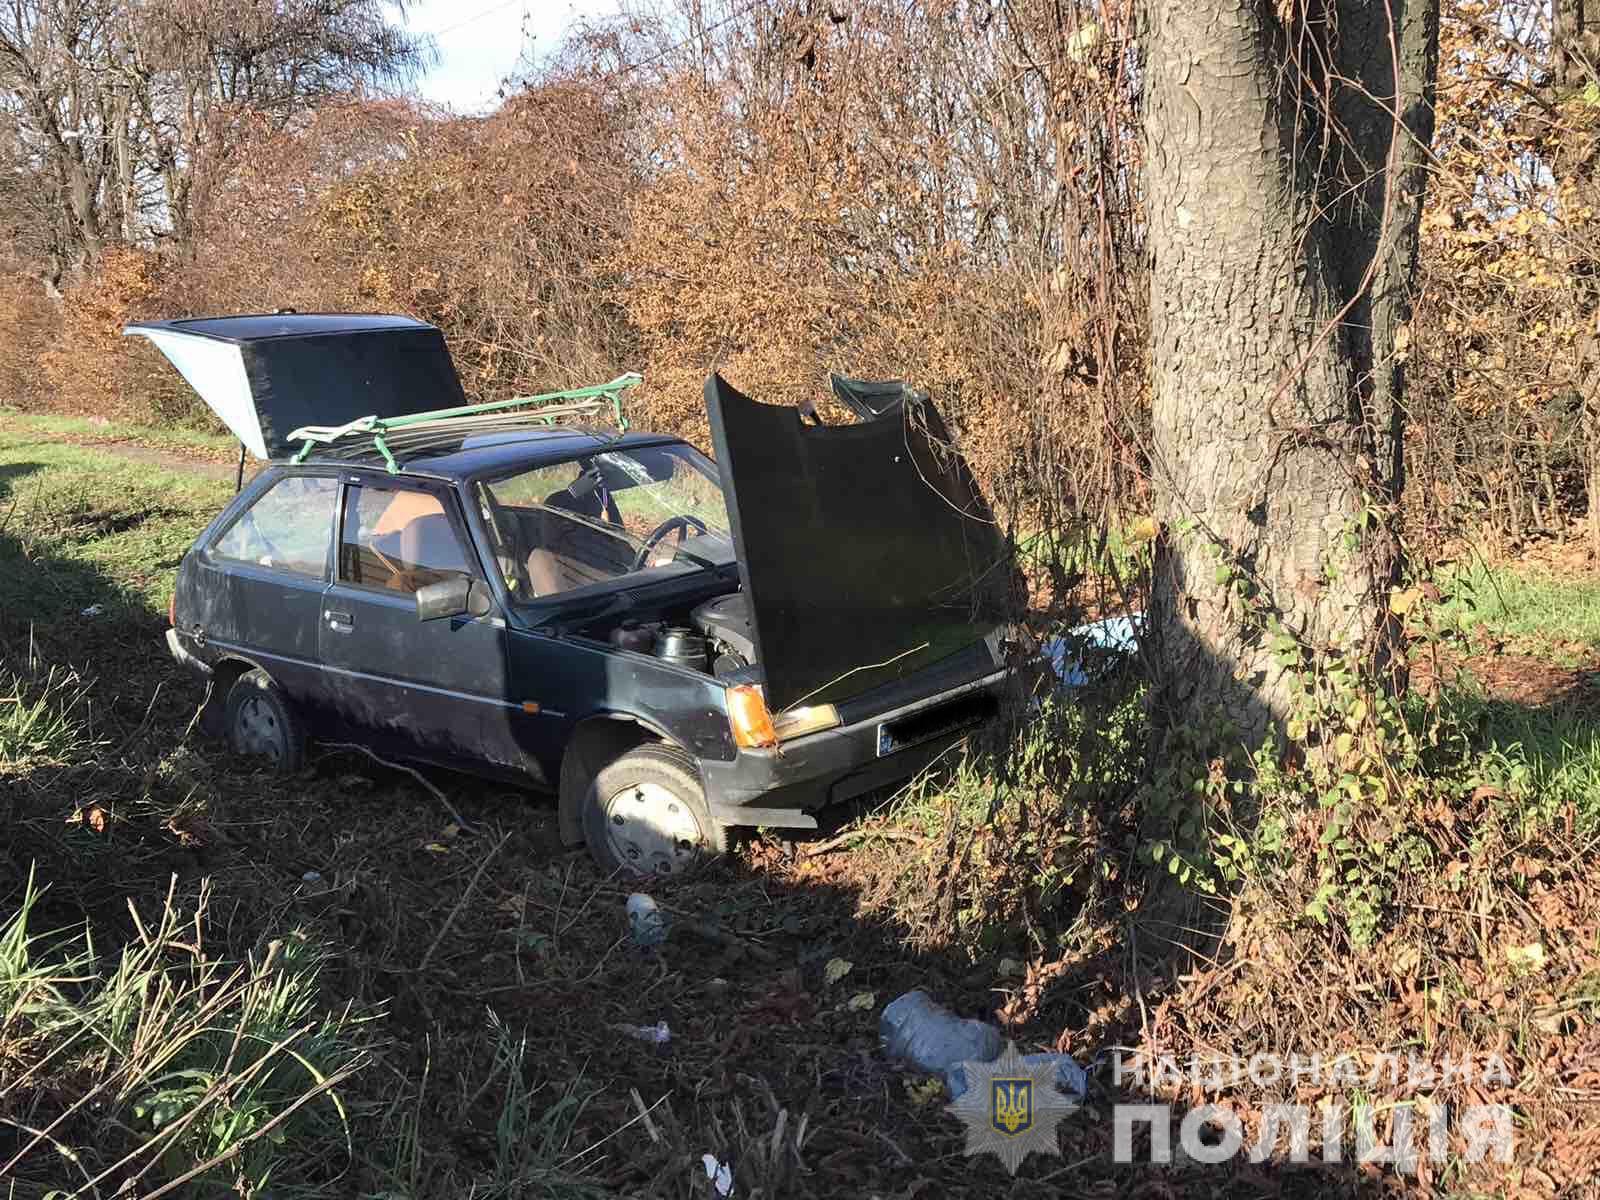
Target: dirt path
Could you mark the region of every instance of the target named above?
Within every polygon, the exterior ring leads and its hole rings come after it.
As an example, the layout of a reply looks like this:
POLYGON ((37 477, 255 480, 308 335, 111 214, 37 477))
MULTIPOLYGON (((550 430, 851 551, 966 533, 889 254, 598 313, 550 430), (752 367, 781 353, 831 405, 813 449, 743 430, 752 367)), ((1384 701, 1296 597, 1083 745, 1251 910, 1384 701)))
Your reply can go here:
MULTIPOLYGON (((71 438, 59 438, 65 441, 99 450, 116 457, 160 467, 167 470, 185 472, 230 482, 237 478, 238 464, 228 464, 204 458, 195 457, 179 452, 123 442, 102 442, 71 438)), ((252 478, 265 464, 248 458, 245 465, 245 479, 252 478)))
MULTIPOLYGON (((90 435, 77 435, 30 428, 28 432, 34 436, 98 451, 111 456, 176 472, 186 473, 231 483, 237 478, 238 464, 206 456, 200 451, 191 453, 107 437, 101 438, 90 435)), ((267 464, 252 458, 246 458, 244 480, 252 479, 267 464)))

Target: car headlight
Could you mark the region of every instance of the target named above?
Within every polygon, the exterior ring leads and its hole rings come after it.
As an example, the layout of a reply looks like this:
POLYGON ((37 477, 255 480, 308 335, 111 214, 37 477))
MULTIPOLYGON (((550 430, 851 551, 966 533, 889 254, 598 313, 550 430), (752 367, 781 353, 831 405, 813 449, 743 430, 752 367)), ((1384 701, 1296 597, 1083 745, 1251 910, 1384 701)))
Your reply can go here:
POLYGON ((788 710, 775 716, 772 721, 780 742, 839 726, 841 722, 837 709, 832 705, 819 705, 788 710))
POLYGON ((819 705, 787 710, 775 716, 766 707, 762 686, 753 684, 743 684, 727 688, 727 708, 735 744, 745 748, 769 748, 782 742, 840 725, 839 715, 834 705, 819 705))

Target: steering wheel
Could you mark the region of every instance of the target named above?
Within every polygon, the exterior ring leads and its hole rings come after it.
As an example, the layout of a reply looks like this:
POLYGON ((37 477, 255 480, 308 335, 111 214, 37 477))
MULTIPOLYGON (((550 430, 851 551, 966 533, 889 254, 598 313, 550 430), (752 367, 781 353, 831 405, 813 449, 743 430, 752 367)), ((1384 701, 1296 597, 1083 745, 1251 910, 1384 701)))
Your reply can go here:
POLYGON ((655 548, 672 532, 677 531, 680 546, 687 538, 687 532, 691 527, 700 535, 707 533, 707 526, 698 518, 688 513, 667 518, 656 527, 644 540, 631 568, 635 572, 643 570, 655 548))

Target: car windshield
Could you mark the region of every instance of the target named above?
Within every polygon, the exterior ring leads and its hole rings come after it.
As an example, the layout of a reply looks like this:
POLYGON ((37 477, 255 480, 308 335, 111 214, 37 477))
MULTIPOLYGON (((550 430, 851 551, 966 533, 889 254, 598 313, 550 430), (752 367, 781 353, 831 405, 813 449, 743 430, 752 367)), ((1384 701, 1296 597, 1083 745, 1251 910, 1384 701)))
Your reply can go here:
POLYGON ((479 501, 504 579, 515 598, 531 600, 625 581, 632 583, 721 566, 735 560, 726 506, 715 465, 685 443, 605 450, 577 459, 545 465, 477 484, 479 501))

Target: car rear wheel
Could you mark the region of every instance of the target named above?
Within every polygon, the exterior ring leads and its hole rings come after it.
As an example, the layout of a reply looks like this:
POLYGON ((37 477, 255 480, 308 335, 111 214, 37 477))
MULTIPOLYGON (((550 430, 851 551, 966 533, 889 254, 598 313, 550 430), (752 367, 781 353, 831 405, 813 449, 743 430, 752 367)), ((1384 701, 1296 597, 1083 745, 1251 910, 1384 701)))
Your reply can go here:
POLYGON ((304 765, 306 740, 302 724, 290 701, 266 672, 256 669, 242 674, 228 693, 225 721, 230 747, 240 756, 265 759, 278 774, 293 774, 304 765))
POLYGON ((710 817, 700 777, 692 759, 676 747, 648 744, 627 752, 600 770, 590 782, 583 809, 585 839, 596 862, 605 870, 643 877, 668 877, 684 871, 705 857, 725 851, 725 829, 710 817))

